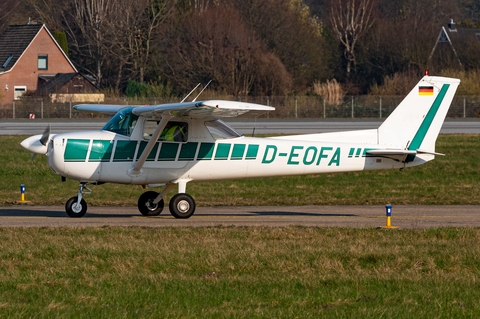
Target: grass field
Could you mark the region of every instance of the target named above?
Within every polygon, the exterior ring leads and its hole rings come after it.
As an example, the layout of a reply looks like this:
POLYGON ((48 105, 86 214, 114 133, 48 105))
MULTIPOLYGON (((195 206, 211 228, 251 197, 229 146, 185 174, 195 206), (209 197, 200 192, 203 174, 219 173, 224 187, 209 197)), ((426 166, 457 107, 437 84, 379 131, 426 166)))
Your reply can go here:
MULTIPOLYGON (((456 229, 452 228, 386 231, 367 229, 283 227, 122 228, 102 227, 93 228, 0 228, 0 318, 478 318, 480 312, 480 228, 456 229)), ((381 171, 189 184, 188 189, 200 205, 219 205, 386 204, 480 204, 478 135, 439 136, 437 152, 448 154, 420 167, 400 171, 381 171)), ((30 154, 17 145, 23 137, 0 137, 1 155, 0 204, 8 205, 20 198, 19 184, 27 185, 27 198, 36 204, 61 205, 77 192, 77 182, 63 182, 49 170, 43 157, 37 156, 33 163, 29 161, 30 154)), ((94 193, 86 198, 90 205, 136 205, 137 198, 144 191, 139 187, 106 184, 93 188, 94 193)))
MULTIPOLYGON (((480 204, 480 162, 479 135, 441 135, 437 142, 437 151, 447 156, 437 156, 435 160, 419 167, 406 169, 402 172, 396 170, 374 171, 290 177, 282 177, 188 184, 187 190, 195 199, 198 205, 206 206, 239 205, 343 205, 358 204, 362 205, 390 203, 394 205, 405 204, 480 204)), ((0 147, 3 151, 0 155, 0 205, 8 205, 20 199, 20 184, 26 184, 26 198, 37 205, 64 205, 66 200, 77 193, 79 183, 69 180, 62 184, 59 176, 52 173, 47 165, 45 156, 37 156, 31 163, 29 152, 24 150, 19 144, 24 136, 1 136, 0 147)), ((140 195, 144 190, 139 186, 105 184, 100 186, 92 186, 93 194, 84 196, 89 205, 112 205, 135 206, 140 195)))
POLYGON ((480 229, 444 229, 381 231, 372 229, 231 227, 179 228, 118 228, 105 227, 81 229, 51 228, 0 229, 0 317, 7 318, 478 318, 480 314, 480 229))

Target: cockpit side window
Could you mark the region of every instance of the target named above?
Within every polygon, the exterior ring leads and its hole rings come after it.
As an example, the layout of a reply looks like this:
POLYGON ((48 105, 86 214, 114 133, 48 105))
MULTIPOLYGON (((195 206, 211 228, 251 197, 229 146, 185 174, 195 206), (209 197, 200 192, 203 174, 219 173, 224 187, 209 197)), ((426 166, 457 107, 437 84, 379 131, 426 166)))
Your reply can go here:
POLYGON ((123 135, 130 137, 132 133, 138 120, 138 116, 133 114, 132 111, 134 107, 128 107, 130 108, 125 108, 119 111, 107 122, 103 128, 104 130, 123 135))
MULTIPOLYGON (((166 126, 162 132, 159 138, 160 141, 187 142, 188 138, 188 123, 185 122, 169 121, 166 126)), ((144 131, 143 136, 145 140, 149 140, 160 122, 158 121, 147 120, 144 125, 144 131)))
POLYGON ((208 130, 214 139, 226 139, 230 138, 241 137, 242 135, 226 124, 226 123, 219 119, 209 121, 205 122, 205 125, 208 130))

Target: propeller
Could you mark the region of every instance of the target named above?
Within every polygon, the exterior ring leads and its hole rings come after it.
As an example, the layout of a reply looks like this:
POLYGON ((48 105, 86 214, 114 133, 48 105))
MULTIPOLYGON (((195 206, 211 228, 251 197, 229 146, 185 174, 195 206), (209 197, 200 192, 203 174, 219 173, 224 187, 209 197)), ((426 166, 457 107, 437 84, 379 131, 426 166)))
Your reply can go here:
POLYGON ((32 161, 35 155, 36 154, 46 154, 48 149, 48 143, 51 137, 50 133, 51 129, 50 125, 48 125, 48 126, 42 134, 32 136, 24 140, 20 143, 22 147, 23 147, 33 153, 31 159, 32 161))
POLYGON ((44 131, 40 139, 40 143, 45 146, 46 146, 49 140, 50 134, 51 129, 50 124, 49 124, 44 131))

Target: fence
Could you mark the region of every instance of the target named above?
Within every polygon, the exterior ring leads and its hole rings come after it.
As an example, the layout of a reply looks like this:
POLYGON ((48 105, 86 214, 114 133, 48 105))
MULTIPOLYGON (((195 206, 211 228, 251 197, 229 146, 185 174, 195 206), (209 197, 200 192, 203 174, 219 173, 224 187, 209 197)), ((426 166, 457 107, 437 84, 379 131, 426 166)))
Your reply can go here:
MULTIPOLYGON (((228 99, 274 106, 276 110, 262 116, 272 118, 386 118, 404 98, 404 96, 370 96, 346 96, 341 104, 335 105, 328 104, 319 96, 286 96, 233 98, 217 97, 207 97, 203 99, 228 99)), ((46 99, 27 97, 14 101, 9 105, 0 106, 0 118, 9 119, 14 118, 28 118, 33 116, 37 118, 101 118, 106 116, 101 114, 80 112, 73 110, 72 106, 80 103, 53 103, 46 99)), ((465 118, 480 117, 480 96, 456 96, 453 101, 446 117, 453 118, 465 118)), ((167 99, 163 98, 140 99, 107 98, 103 104, 150 105, 179 102, 179 100, 174 98, 167 99)))

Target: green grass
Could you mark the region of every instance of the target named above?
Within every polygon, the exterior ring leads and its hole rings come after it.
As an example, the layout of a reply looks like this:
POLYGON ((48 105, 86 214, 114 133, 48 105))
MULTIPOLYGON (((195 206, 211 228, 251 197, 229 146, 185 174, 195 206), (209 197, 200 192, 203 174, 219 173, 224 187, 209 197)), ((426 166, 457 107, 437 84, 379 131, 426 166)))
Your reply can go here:
MULTIPOLYGON (((0 228, 0 318, 354 318, 476 318, 480 316, 480 228, 451 228, 386 231, 371 229, 299 227, 222 227, 180 228, 94 227, 88 228, 0 228)), ((200 205, 378 204, 480 204, 477 135, 448 135, 439 137, 436 151, 448 154, 425 165, 403 171, 381 171, 189 184, 188 189, 200 205)), ((38 155, 33 163, 29 161, 30 155, 18 145, 23 137, 0 137, 1 155, 0 204, 8 205, 20 198, 19 184, 27 184, 27 198, 36 204, 61 205, 77 192, 77 182, 62 183, 48 168, 44 157, 38 155)), ((135 205, 138 197, 144 191, 138 186, 106 185, 93 187, 94 193, 86 197, 90 205, 135 205)))
POLYGON ((84 229, 50 228, 0 229, 0 318, 298 318, 477 318, 480 314, 480 255, 480 228, 382 231, 372 229, 235 227, 173 228, 118 228, 105 227, 84 229))
MULTIPOLYGON (((368 171, 363 172, 255 179, 200 183, 188 183, 187 190, 200 206, 221 205, 319 205, 386 204, 480 204, 480 168, 478 163, 480 156, 479 135, 442 135, 438 138, 436 151, 448 155, 444 157, 437 156, 435 160, 422 166, 406 169, 402 173, 398 170, 368 171)), ((26 184, 26 199, 38 205, 63 205, 67 199, 75 195, 78 189, 77 182, 69 180, 65 183, 61 182, 59 176, 52 173, 47 166, 45 157, 39 155, 30 163, 30 154, 18 144, 25 136, 0 136, 0 147, 3 151, 0 155, 0 205, 8 205, 20 199, 20 184, 26 184)), ((135 206, 139 196, 145 191, 139 186, 106 184, 99 186, 92 186, 93 194, 84 196, 89 205, 112 205, 135 206)))

